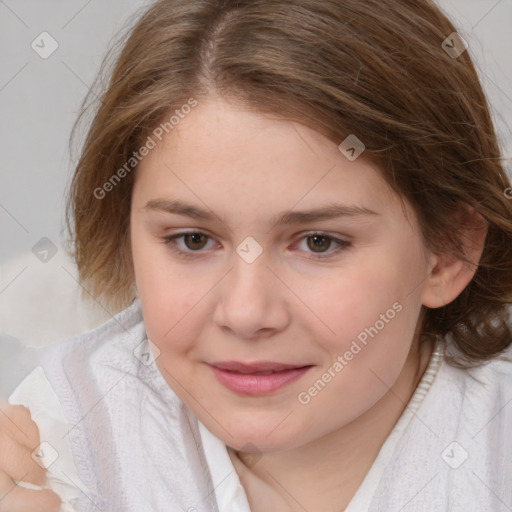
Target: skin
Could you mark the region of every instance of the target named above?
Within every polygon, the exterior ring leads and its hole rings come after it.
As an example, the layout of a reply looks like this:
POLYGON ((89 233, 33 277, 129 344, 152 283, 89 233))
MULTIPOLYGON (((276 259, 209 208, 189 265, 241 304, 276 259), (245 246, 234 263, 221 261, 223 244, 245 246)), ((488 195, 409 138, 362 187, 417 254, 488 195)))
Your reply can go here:
MULTIPOLYGON (((439 307, 455 299, 470 281, 475 270, 448 255, 436 255, 427 250, 420 234, 415 214, 407 203, 405 213, 399 197, 388 187, 377 168, 361 156, 351 163, 332 141, 302 125, 262 115, 232 101, 213 97, 201 101, 138 166, 132 197, 130 231, 136 283, 149 339, 160 349, 156 363, 167 382, 206 427, 230 447, 229 454, 245 488, 252 510, 338 510, 348 504, 414 391, 428 363, 432 346, 419 343, 416 332, 422 306, 439 307), (267 361, 314 366, 298 380, 266 397, 239 396, 219 383, 207 363, 231 360, 247 362, 267 361), (351 345, 352 341, 397 302, 403 307, 306 406, 297 401, 298 394, 308 389, 351 345), (332 202, 372 209, 375 214, 272 227, 271 220, 282 212, 320 208, 332 202), (179 200, 214 212, 214 221, 195 219, 147 207, 149 200, 179 200), (250 235, 264 251, 249 264, 235 250, 250 235), (164 237, 195 230, 207 235, 193 240, 184 236, 166 245, 164 237), (332 238, 320 239, 317 249, 311 238, 311 231, 350 242, 339 250, 332 238), (256 464, 248 464, 248 454, 262 455, 256 464), (170 249, 175 246, 190 254, 187 259, 170 249)), ((486 231, 471 231, 475 243, 467 256, 478 262, 486 231)), ((478 219, 469 211, 466 223, 476 226, 478 219)))

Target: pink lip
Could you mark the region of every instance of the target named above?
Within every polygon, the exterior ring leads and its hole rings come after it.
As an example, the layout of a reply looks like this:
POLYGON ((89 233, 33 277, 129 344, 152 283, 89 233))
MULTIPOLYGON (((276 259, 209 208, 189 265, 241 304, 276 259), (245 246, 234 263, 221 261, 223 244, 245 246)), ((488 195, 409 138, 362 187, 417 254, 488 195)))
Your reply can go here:
POLYGON ((306 373, 312 365, 304 366, 291 365, 269 362, 263 362, 251 364, 246 364, 232 361, 230 362, 221 362, 210 365, 215 375, 219 382, 232 391, 243 395, 256 396, 270 394, 280 389, 296 380, 306 373), (272 371, 276 373, 264 375, 258 375, 259 372, 268 372, 272 371))

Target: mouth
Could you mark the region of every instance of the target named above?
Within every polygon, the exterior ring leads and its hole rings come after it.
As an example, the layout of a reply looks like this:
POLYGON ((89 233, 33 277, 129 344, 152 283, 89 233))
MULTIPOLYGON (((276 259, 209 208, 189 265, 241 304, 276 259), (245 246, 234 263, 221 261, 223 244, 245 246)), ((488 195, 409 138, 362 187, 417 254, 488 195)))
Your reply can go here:
POLYGON ((304 375, 313 365, 294 365, 271 362, 261 362, 249 364, 232 361, 209 364, 215 376, 220 383, 230 390, 240 395, 253 396, 269 395, 281 389, 295 381, 304 375))

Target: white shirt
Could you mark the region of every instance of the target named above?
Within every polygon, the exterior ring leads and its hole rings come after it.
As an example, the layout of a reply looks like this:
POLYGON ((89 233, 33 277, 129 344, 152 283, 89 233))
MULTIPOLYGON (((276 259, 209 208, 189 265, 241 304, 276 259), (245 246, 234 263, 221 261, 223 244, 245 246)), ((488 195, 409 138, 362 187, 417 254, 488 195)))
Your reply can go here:
MULTIPOLYGON (((48 465, 48 487, 56 491, 64 501, 61 512, 84 512, 101 510, 107 512, 181 511, 190 512, 250 512, 246 495, 223 442, 205 428, 166 383, 152 358, 146 335, 139 302, 135 303, 95 330, 56 345, 45 360, 15 390, 8 401, 27 406, 39 428, 42 442, 42 463, 48 465)), ((512 351, 507 351, 508 360, 494 360, 472 371, 450 367, 444 359, 443 345, 438 344, 413 396, 345 512, 472 512, 512 510, 512 351)))

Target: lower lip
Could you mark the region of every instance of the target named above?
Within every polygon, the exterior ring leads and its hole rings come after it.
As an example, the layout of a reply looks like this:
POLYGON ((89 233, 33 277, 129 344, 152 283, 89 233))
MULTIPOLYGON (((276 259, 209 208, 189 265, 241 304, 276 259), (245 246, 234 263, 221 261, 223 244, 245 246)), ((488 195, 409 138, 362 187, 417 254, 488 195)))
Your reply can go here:
POLYGON ((312 366, 287 370, 268 375, 243 374, 224 370, 211 366, 214 373, 219 382, 232 391, 243 395, 254 396, 258 396, 270 394, 290 384, 298 379, 306 373, 312 366))

